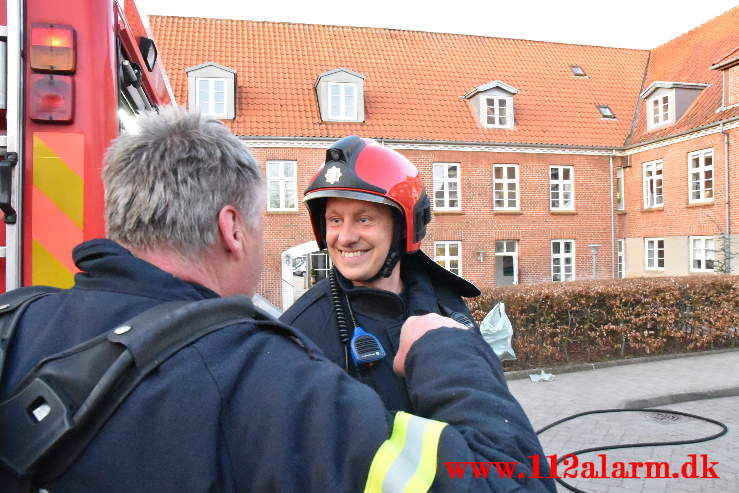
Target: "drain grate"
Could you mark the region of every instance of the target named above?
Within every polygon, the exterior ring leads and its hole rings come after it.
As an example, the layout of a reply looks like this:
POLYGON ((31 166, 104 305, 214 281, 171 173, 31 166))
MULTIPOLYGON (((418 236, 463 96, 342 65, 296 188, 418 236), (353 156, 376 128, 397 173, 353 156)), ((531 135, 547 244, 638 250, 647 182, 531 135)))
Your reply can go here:
POLYGON ((687 418, 683 416, 673 414, 661 413, 649 413, 650 420, 656 422, 660 424, 666 424, 666 425, 684 422, 687 418))

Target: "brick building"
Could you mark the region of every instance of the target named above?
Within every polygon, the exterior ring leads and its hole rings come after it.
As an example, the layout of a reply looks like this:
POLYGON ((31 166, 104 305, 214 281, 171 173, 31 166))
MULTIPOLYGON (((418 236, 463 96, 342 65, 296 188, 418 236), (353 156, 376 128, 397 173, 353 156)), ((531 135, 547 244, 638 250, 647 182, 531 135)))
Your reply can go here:
MULTIPOLYGON (((439 262, 483 288, 501 284, 709 272, 726 268, 723 241, 739 232, 739 6, 651 51, 400 30, 159 16, 151 17, 152 26, 178 102, 220 118, 241 138, 264 166, 268 189, 265 268, 259 292, 284 307, 326 272, 328 258, 316 250, 301 194, 332 142, 350 133, 373 138, 407 156, 420 169, 432 202, 433 218, 422 248, 439 262)), ((730 268, 739 273, 737 258, 730 268)))

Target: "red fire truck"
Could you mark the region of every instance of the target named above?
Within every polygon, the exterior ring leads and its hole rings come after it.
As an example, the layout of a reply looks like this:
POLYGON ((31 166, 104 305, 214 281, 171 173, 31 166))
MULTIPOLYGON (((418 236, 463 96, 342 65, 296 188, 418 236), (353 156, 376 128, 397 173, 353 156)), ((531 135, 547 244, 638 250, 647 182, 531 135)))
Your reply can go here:
POLYGON ((101 171, 103 154, 110 141, 126 128, 132 114, 174 101, 155 43, 132 0, 0 0, 0 166, 0 207, 3 223, 0 227, 0 261, 3 271, 0 280, 2 291, 25 285, 40 284, 64 287, 71 286, 76 269, 71 257, 71 249, 80 242, 104 235, 103 198, 101 171))

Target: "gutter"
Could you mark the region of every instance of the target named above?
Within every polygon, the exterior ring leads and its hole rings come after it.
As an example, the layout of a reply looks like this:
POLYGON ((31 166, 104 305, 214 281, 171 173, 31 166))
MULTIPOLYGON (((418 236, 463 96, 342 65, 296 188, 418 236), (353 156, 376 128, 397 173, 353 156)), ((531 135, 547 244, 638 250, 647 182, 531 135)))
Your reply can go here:
POLYGON ((726 199, 725 214, 725 222, 726 240, 728 244, 724 249, 725 255, 724 262, 726 266, 726 270, 729 274, 732 272, 731 263, 732 254, 731 253, 731 239, 730 202, 731 198, 730 193, 730 177, 729 154, 729 135, 728 131, 724 130, 724 125, 722 122, 721 127, 721 133, 724 138, 724 191, 726 199))
POLYGON ((614 189, 613 158, 617 150, 613 148, 613 152, 609 158, 609 173, 610 195, 611 242, 611 279, 616 279, 616 273, 615 268, 617 260, 615 256, 616 255, 615 246, 615 222, 614 199, 614 189))
MULTIPOLYGON (((559 144, 537 144, 527 143, 505 142, 465 141, 420 140, 413 140, 391 139, 379 137, 368 137, 384 144, 405 145, 441 145, 474 146, 511 147, 550 149, 581 150, 588 151, 611 151, 614 149, 620 149, 612 146, 582 146, 559 144)), ((272 140, 288 142, 297 142, 304 141, 316 143, 323 142, 333 143, 342 137, 300 137, 288 136, 253 136, 239 135, 240 140, 267 141, 272 140)))
POLYGON ((697 127, 678 133, 663 137, 657 138, 647 141, 640 142, 632 145, 620 148, 621 151, 627 151, 655 143, 676 138, 696 132, 715 127, 723 128, 724 125, 739 120, 739 115, 731 118, 697 127))

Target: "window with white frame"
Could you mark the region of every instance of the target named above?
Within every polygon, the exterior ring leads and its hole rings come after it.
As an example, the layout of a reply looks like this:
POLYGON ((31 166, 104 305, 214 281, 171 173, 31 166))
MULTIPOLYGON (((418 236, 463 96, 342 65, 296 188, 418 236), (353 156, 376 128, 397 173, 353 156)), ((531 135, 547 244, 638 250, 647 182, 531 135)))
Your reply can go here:
POLYGON ((617 210, 624 211, 624 169, 619 167, 616 171, 616 200, 617 210))
POLYGON ((349 121, 357 119, 357 91, 356 84, 352 83, 328 83, 329 101, 329 118, 332 120, 347 120, 349 121))
POLYGON ((571 281, 575 279, 575 240, 551 240, 551 271, 552 281, 557 282, 571 281))
POLYGON ((269 211, 297 211, 297 163, 294 161, 267 161, 266 165, 267 169, 268 207, 269 211))
POLYGON ((618 239, 618 243, 617 259, 618 270, 617 274, 619 279, 623 279, 625 276, 625 239, 618 239))
POLYGON ((714 200, 713 159, 713 149, 704 150, 693 152, 688 155, 689 181, 689 203, 711 202, 714 200))
POLYGON ((451 272, 459 276, 462 276, 461 263, 461 242, 457 241, 438 241, 434 243, 434 261, 451 272))
POLYGON ((714 272, 715 265, 715 238, 712 236, 689 236, 690 246, 690 272, 714 272))
POLYGON ((550 166, 550 206, 551 210, 574 210, 574 170, 572 166, 550 166))
POLYGON ((460 163, 433 163, 433 189, 434 193, 433 198, 434 208, 441 210, 460 210, 460 163))
POLYGON ((672 94, 664 94, 661 96, 654 97, 648 100, 648 111, 650 127, 655 127, 671 122, 672 107, 671 109, 672 101, 672 94))
POLYGON ((492 127, 509 128, 513 126, 513 98, 509 97, 488 96, 482 98, 483 106, 483 121, 486 127, 492 127))
POLYGON ((203 114, 214 117, 226 117, 226 78, 197 78, 196 82, 197 88, 196 105, 199 111, 203 114))
POLYGON ((645 270, 664 270, 665 255, 664 240, 663 238, 645 238, 645 270))
POLYGON ((519 182, 518 173, 518 166, 513 164, 497 164, 493 166, 493 189, 494 209, 499 210, 519 210, 518 191, 518 186, 519 182))
POLYGON ((643 170, 644 204, 644 208, 651 208, 663 206, 663 164, 661 160, 644 163, 643 170))

